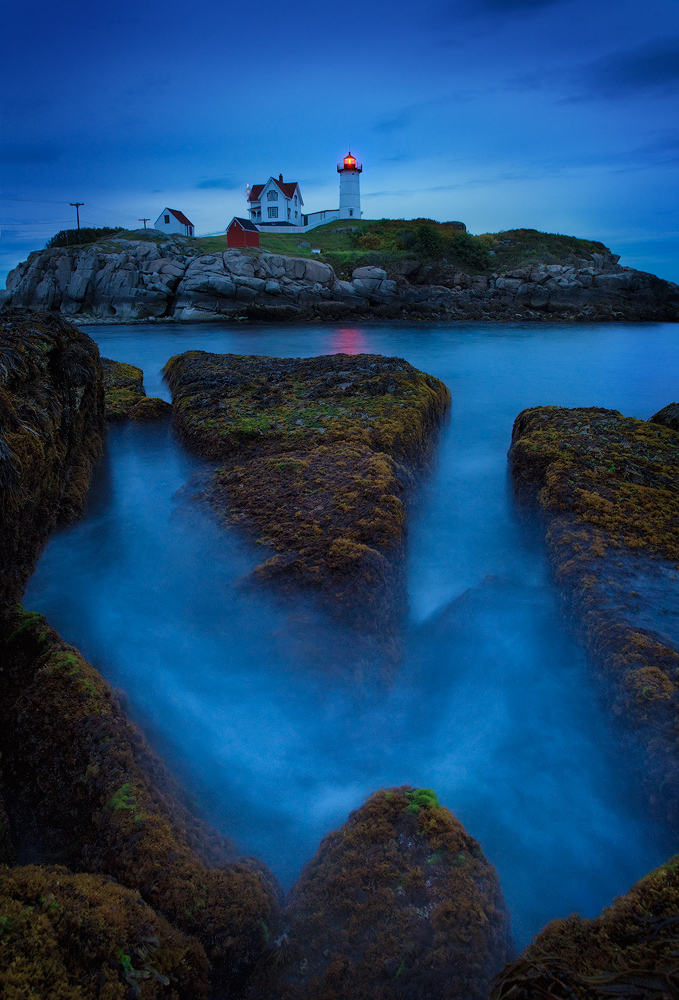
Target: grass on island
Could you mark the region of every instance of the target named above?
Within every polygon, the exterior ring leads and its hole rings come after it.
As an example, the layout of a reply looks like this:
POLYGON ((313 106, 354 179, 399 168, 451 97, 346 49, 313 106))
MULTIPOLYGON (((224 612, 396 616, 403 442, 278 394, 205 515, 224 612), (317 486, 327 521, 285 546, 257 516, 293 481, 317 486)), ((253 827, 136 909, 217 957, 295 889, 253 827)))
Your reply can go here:
MULTIPOLYGON (((242 248, 243 252, 255 256, 263 252, 299 257, 319 259, 331 265, 340 277, 349 278, 356 267, 367 265, 389 267, 408 259, 434 263, 441 262, 467 273, 478 274, 506 271, 532 263, 569 264, 576 258, 591 258, 592 253, 610 253, 603 243, 565 235, 545 233, 532 229, 521 229, 473 235, 452 225, 428 219, 390 220, 345 219, 333 221, 305 233, 261 233, 260 249, 242 248)), ((162 243, 172 241, 189 252, 220 253, 227 249, 227 234, 203 237, 183 237, 142 230, 119 231, 103 240, 82 243, 83 247, 97 245, 107 252, 120 251, 120 238, 162 243)))

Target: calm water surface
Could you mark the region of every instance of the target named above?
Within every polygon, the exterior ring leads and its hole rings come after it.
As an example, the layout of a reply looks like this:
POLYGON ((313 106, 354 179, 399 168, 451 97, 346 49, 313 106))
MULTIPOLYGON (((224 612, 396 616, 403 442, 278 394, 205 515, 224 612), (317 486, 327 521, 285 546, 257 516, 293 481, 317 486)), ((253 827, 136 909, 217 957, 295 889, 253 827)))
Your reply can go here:
POLYGON ((668 832, 649 820, 635 784, 632 760, 621 760, 606 712, 598 705, 582 651, 563 628, 539 536, 517 521, 505 462, 513 420, 523 407, 542 404, 607 406, 644 419, 678 396, 679 328, 670 324, 566 326, 382 325, 343 326, 133 326, 88 328, 104 355, 143 367, 147 394, 170 397, 159 370, 171 355, 189 349, 282 356, 369 352, 400 356, 445 381, 452 391, 452 414, 440 441, 438 463, 420 489, 411 510, 409 545, 410 619, 405 662, 396 675, 327 667, 323 652, 341 638, 320 617, 302 647, 296 623, 264 595, 240 591, 237 580, 261 560, 263 551, 222 528, 192 499, 191 479, 208 467, 177 444, 168 425, 112 427, 82 521, 53 537, 28 587, 27 606, 42 611, 129 699, 131 713, 188 784, 200 808, 246 851, 264 859, 289 886, 322 837, 378 787, 403 784, 432 787, 479 841, 498 869, 520 946, 552 918, 577 911, 590 916, 676 849, 668 832))

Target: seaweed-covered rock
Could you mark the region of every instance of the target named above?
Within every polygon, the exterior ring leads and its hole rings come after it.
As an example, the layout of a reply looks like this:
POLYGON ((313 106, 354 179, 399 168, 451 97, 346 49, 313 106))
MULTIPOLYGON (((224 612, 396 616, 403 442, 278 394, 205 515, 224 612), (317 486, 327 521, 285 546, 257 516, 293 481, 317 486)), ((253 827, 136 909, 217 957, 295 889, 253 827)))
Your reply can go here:
POLYGON ((673 402, 664 407, 650 418, 651 422, 669 427, 671 430, 679 431, 679 403, 673 402))
POLYGON ((671 1000, 679 995, 679 963, 677 959, 677 941, 679 929, 679 857, 675 857, 642 879, 594 919, 583 919, 577 915, 550 922, 528 947, 517 961, 507 966, 496 979, 489 1000, 610 1000, 614 997, 626 997, 630 1000, 671 1000))
POLYGON ((15 843, 23 845, 19 861, 66 862, 71 868, 108 874, 129 888, 138 889, 144 899, 180 929, 202 942, 219 980, 238 983, 265 952, 270 927, 276 923, 279 896, 272 876, 257 862, 236 859, 233 846, 192 815, 175 783, 138 731, 123 715, 108 685, 74 648, 62 641, 41 616, 16 607, 4 622, 6 639, 2 645, 3 724, 0 737, 7 806, 15 843))
POLYGON ((57 316, 42 314, 30 316, 11 310, 0 315, 0 565, 0 606, 16 601, 40 551, 54 527, 79 515, 89 484, 92 466, 101 452, 104 423, 104 405, 101 369, 97 345, 83 332, 57 316))
POLYGON ((114 421, 130 418, 136 420, 155 419, 169 414, 171 407, 166 401, 156 397, 146 397, 143 381, 143 370, 127 363, 101 358, 103 368, 106 411, 106 419, 114 421))
POLYGON ((642 774, 652 802, 671 820, 679 820, 679 624, 676 613, 679 602, 679 457, 676 432, 652 422, 623 417, 618 411, 595 408, 540 407, 523 411, 515 421, 510 455, 515 486, 522 498, 536 497, 547 521, 547 543, 555 571, 600 676, 609 691, 613 709, 623 725, 623 740, 644 747, 642 774))
POLYGON ((429 453, 433 433, 449 405, 450 394, 444 384, 402 360, 374 355, 337 355, 304 359, 249 357, 191 352, 171 358, 164 368, 173 393, 175 423, 182 437, 204 456, 224 462, 206 495, 228 520, 257 533, 274 554, 254 571, 257 578, 317 592, 328 609, 366 634, 378 630, 388 637, 405 600, 402 565, 405 519, 402 490, 412 475, 408 468, 421 464, 429 453))
POLYGON ((265 981, 253 990, 254 995, 285 1000, 480 1000, 486 995, 487 982, 512 955, 508 919, 495 870, 484 857, 479 845, 446 808, 441 807, 433 790, 404 787, 375 792, 342 828, 326 837, 291 892, 286 914, 287 926, 265 981))
POLYGON ((5 1000, 22 1000, 30 996, 62 1000, 162 1000, 201 1000, 207 994, 207 961, 202 947, 193 939, 184 936, 143 902, 138 893, 125 888, 100 875, 72 874, 62 866, 46 867, 32 865, 18 868, 0 868, 0 991, 5 1000))

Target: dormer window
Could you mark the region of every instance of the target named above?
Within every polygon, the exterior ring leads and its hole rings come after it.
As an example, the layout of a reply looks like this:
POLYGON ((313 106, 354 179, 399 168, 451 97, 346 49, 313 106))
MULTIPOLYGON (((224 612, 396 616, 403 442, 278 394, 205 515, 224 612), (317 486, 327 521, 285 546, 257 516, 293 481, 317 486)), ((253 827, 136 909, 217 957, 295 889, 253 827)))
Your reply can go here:
POLYGON ((269 202, 278 201, 278 192, 274 189, 270 189, 267 193, 267 199, 269 202))

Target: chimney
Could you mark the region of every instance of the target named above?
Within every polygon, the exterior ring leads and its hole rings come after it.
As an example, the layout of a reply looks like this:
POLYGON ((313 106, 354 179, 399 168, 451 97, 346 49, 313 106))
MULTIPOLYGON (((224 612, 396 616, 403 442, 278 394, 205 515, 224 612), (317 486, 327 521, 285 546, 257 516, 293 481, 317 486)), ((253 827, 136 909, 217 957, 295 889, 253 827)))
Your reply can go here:
POLYGON ((283 176, 281 172, 279 175, 279 182, 282 183, 283 183, 283 176))

